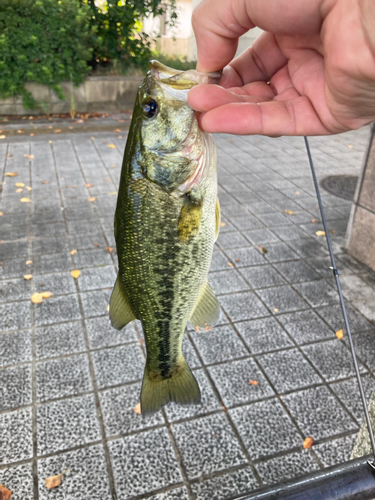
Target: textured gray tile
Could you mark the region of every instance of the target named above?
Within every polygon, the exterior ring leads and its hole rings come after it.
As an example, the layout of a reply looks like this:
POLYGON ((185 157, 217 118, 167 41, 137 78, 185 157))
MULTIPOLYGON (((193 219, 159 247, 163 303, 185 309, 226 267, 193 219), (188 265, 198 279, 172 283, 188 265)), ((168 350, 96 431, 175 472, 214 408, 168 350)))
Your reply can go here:
POLYGON ((31 330, 26 330, 24 331, 0 334, 0 366, 12 365, 32 361, 31 330))
POLYGON ((151 500, 189 500, 188 490, 184 487, 182 488, 178 488, 162 493, 148 497, 151 500))
POLYGON ((140 399, 141 383, 137 383, 104 391, 99 393, 101 408, 107 436, 115 436, 121 434, 127 434, 155 426, 164 424, 164 420, 161 411, 145 417, 134 412, 135 406, 139 403, 140 399))
POLYGON ((266 260, 273 263, 278 262, 294 260, 298 258, 298 255, 289 247, 285 243, 281 242, 274 243, 268 243, 265 247, 268 253, 264 254, 266 260))
POLYGON ((89 267, 95 267, 107 265, 111 265, 112 261, 111 257, 107 250, 103 248, 99 249, 93 248, 95 249, 82 250, 78 251, 73 257, 74 262, 77 269, 81 269, 89 267))
MULTIPOLYGON (((331 388, 344 404, 347 409, 353 414, 359 424, 361 424, 364 419, 363 407, 362 404, 359 391, 357 377, 331 384, 330 385, 331 388)), ((362 383, 367 401, 369 401, 371 394, 375 387, 375 380, 369 373, 361 376, 362 383)))
POLYGON ((262 299, 269 308, 272 313, 281 313, 304 309, 308 308, 307 303, 289 286, 280 286, 276 287, 258 290, 257 292, 262 299))
MULTIPOLYGON (((300 257, 304 258, 309 257, 322 256, 327 255, 327 251, 325 247, 324 247, 317 241, 312 238, 302 238, 304 239, 294 240, 292 244, 293 249, 300 257)), ((318 228, 314 229, 317 230, 318 228)))
MULTIPOLYGON (((33 456, 32 418, 32 412, 31 407, 10 412, 0 414, 0 427, 1 431, 0 436, 0 463, 3 464, 15 462, 32 458, 33 456)), ((2 478, 2 470, 0 474, 2 478)), ((3 477, 1 480, 3 485, 3 477)))
POLYGON ((266 263, 264 256, 258 251, 254 248, 239 248, 232 250, 227 250, 226 253, 232 262, 236 267, 240 268, 248 266, 254 266, 266 263))
MULTIPOLYGON (((290 225, 288 226, 274 227, 272 230, 281 240, 286 241, 291 241, 299 239, 304 238, 307 236, 303 231, 294 225, 290 225)), ((291 246, 293 246, 292 243, 291 246)))
POLYGON ((190 338, 189 340, 188 336, 186 332, 183 338, 182 349, 183 354, 188 365, 191 369, 196 368, 201 366, 201 364, 200 360, 199 360, 195 350, 191 343, 190 338))
POLYGON ((58 359, 41 362, 36 365, 37 400, 44 401, 71 395, 75 395, 83 392, 87 392, 93 389, 91 381, 88 359, 86 353, 58 359))
POLYGON ((278 316, 278 319, 287 331, 294 339, 300 345, 318 340, 322 340, 328 338, 333 338, 334 334, 330 328, 324 323, 314 311, 310 310, 298 312, 278 316))
POLYGON ((231 326, 222 326, 220 327, 216 327, 209 331, 205 332, 192 332, 191 335, 194 342, 205 364, 214 363, 242 357, 248 354, 243 344, 234 330, 231 326))
POLYGON ((230 407, 239 404, 247 403, 275 395, 274 392, 261 371, 253 359, 247 359, 234 361, 214 366, 209 368, 209 372, 215 384, 226 407, 230 407), (251 380, 257 382, 257 385, 251 384, 251 380))
POLYGON ((220 302, 226 313, 233 322, 237 321, 253 319, 260 317, 268 316, 269 312, 266 308, 253 292, 244 292, 242 293, 237 293, 229 295, 224 295, 220 297, 220 302))
POLYGON ((31 307, 31 302, 29 301, 27 302, 10 303, 8 304, 0 305, 0 330, 5 331, 26 328, 30 326, 31 322, 31 317, 30 313, 31 307))
POLYGON ((249 230, 253 229, 262 228, 264 227, 263 223, 258 219, 249 214, 244 217, 233 217, 232 215, 231 219, 232 223, 240 230, 249 230))
POLYGON ((47 403, 37 408, 37 441, 38 455, 46 454, 93 442, 101 439, 101 435, 99 425, 95 400, 92 394, 82 396, 60 401, 47 403))
POLYGON ((108 311, 107 309, 112 291, 113 290, 99 290, 101 291, 85 292, 81 293, 82 304, 85 318, 89 317, 98 316, 108 315, 108 311))
POLYGON ((197 477, 238 465, 245 464, 247 460, 236 437, 223 412, 221 413, 196 419, 186 422, 172 425, 172 432, 176 440, 188 477, 191 478, 197 477))
POLYGON ((35 333, 36 355, 37 359, 61 356, 78 352, 85 351, 86 349, 83 330, 82 323, 77 321, 78 322, 71 322, 39 328, 36 329, 35 333))
POLYGON ((12 500, 34 500, 33 489, 33 475, 32 464, 28 463, 14 467, 11 467, 1 470, 1 478, 2 484, 12 491, 12 500))
POLYGON ((243 406, 229 411, 232 418, 243 441, 250 455, 253 460, 268 456, 297 447, 302 445, 303 440, 293 423, 280 403, 277 399, 273 399, 265 401, 257 402, 247 406, 243 406))
POLYGON ((258 320, 242 322, 236 324, 236 327, 249 348, 252 354, 258 354, 287 347, 294 345, 285 332, 273 317, 269 317, 258 320))
POLYGON ((0 280, 14 278, 19 278, 25 274, 29 273, 31 268, 30 265, 26 265, 26 259, 22 258, 24 259, 4 260, 0 266, 0 280))
POLYGON ((312 269, 302 261, 293 261, 291 262, 284 262, 278 263, 277 268, 280 273, 291 283, 297 283, 307 281, 315 280, 319 280, 320 276, 312 269))
POLYGON ((349 461, 356 437, 356 434, 351 434, 351 435, 343 437, 337 439, 333 439, 327 442, 315 445, 314 445, 313 449, 325 467, 329 467, 341 464, 345 462, 349 461))
POLYGON ((251 286, 256 289, 257 288, 262 288, 272 286, 282 285, 285 284, 285 281, 271 265, 264 265, 262 266, 241 268, 240 272, 245 279, 250 282, 251 286))
POLYGON ((215 271, 227 269, 230 267, 233 267, 231 262, 228 259, 228 258, 222 251, 218 249, 219 250, 214 250, 210 268, 210 271, 215 271), (231 264, 231 266, 228 265, 231 264))
POLYGON ((271 242, 275 242, 279 241, 279 239, 274 233, 269 230, 264 228, 264 229, 253 230, 249 231, 244 231, 243 234, 249 241, 255 245, 264 245, 271 242))
MULTIPOLYGON (((328 307, 323 308, 319 308, 318 313, 331 327, 335 331, 340 329, 344 329, 344 325, 345 325, 342 313, 341 306, 337 304, 338 305, 331 305, 328 307)), ((349 305, 347 305, 346 308, 351 331, 355 332, 367 330, 373 330, 375 327, 375 325, 355 310, 349 305)))
POLYGON ((113 266, 107 266, 91 269, 85 269, 81 271, 81 275, 78 282, 79 286, 79 289, 83 291, 108 287, 113 288, 116 278, 116 273, 113 266))
POLYGON ((176 458, 166 428, 147 431, 120 439, 108 442, 114 475, 117 494, 119 498, 127 498, 147 493, 171 485, 182 483, 182 479, 176 458))
POLYGON ((168 420, 171 422, 187 418, 194 417, 216 410, 220 410, 222 406, 217 398, 207 377, 202 369, 194 370, 193 374, 197 381, 201 392, 201 403, 194 405, 177 405, 172 403, 165 408, 168 420))
POLYGON ((33 245, 33 254, 37 255, 40 254, 48 254, 62 252, 68 252, 68 246, 65 235, 61 236, 56 236, 52 238, 47 238, 35 239, 33 245))
POLYGON ((69 273, 64 273, 46 274, 38 276, 34 276, 33 280, 34 290, 36 292, 51 291, 55 295, 67 294, 76 292, 76 287, 74 282, 74 278, 69 273))
POLYGON ((303 450, 268 460, 260 463, 255 466, 264 484, 269 485, 285 481, 296 478, 300 476, 308 474, 314 471, 319 470, 319 466, 312 456, 309 450, 303 450))
MULTIPOLYGON (((353 341, 356 353, 360 358, 373 373, 375 370, 375 330, 369 330, 371 331, 361 332, 354 336, 353 341)), ((344 341, 349 348, 349 341, 347 335, 344 337, 344 341)))
POLYGON ((246 494, 259 487, 259 483, 255 477, 254 473, 250 467, 246 467, 230 473, 222 474, 216 477, 197 482, 192 484, 192 489, 197 500, 207 500, 208 498, 214 500, 220 500, 246 494))
POLYGON ((218 238, 217 243, 221 248, 227 249, 239 247, 246 247, 248 244, 247 240, 239 233, 239 232, 235 231, 234 232, 226 233, 221 233, 218 238))
POLYGON ((92 357, 97 380, 98 387, 102 388, 106 387, 134 381, 141 379, 143 375, 144 365, 144 360, 142 356, 140 348, 138 344, 129 344, 129 345, 114 347, 101 350, 92 353, 92 357))
POLYGON ((0 243, 0 260, 4 260, 8 258, 19 258, 23 257, 27 258, 29 255, 29 241, 21 241, 14 242, 6 242, 0 243))
POLYGON ((137 337, 133 323, 129 323, 125 328, 119 331, 112 327, 108 316, 85 320, 88 335, 91 349, 95 349, 137 341, 137 337))
POLYGON ((358 427, 353 421, 338 401, 324 385, 316 388, 312 388, 281 397, 306 437, 311 436, 316 440, 340 434, 344 432, 357 429, 358 427))
POLYGON ((35 325, 40 326, 49 325, 54 323, 70 321, 80 319, 81 317, 77 295, 66 295, 68 296, 52 297, 44 301, 40 304, 36 304, 34 307, 35 315, 35 325))
POLYGON ((47 500, 52 497, 57 500, 79 499, 80 500, 109 500, 111 497, 106 461, 102 445, 96 445, 65 453, 60 453, 54 456, 38 460, 38 475, 40 479, 59 474, 65 470, 70 469, 63 477, 61 485, 57 488, 50 490, 46 489, 44 480, 39 480, 39 500, 47 500))
POLYGON ((209 274, 209 281, 213 289, 216 294, 222 294, 249 290, 249 286, 239 274, 236 270, 232 269, 227 271, 221 271, 213 272, 209 274))
POLYGON ((322 382, 321 378, 297 349, 282 351, 272 353, 258 357, 258 361, 278 393, 281 393, 303 388, 318 383, 322 382))
POLYGON ((338 299, 337 291, 330 287, 325 280, 316 281, 307 283, 303 283, 294 285, 294 287, 305 299, 312 307, 316 307, 328 305, 331 303, 337 303, 338 299))
POLYGON ((0 281, 0 302, 8 302, 28 299, 31 295, 31 282, 23 279, 16 279, 12 278, 14 279, 4 281, 0 281))
POLYGON ((31 365, 27 365, 11 368, 7 368, 0 370, 0 410, 15 409, 19 407, 31 404, 32 400, 32 374, 31 365))

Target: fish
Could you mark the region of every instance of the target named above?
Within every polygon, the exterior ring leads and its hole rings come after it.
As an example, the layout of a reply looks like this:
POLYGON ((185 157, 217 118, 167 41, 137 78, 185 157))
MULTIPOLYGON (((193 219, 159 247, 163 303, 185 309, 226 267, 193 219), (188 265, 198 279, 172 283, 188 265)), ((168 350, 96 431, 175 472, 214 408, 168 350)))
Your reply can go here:
POLYGON ((109 313, 112 326, 119 331, 136 318, 141 321, 147 354, 140 397, 142 415, 155 412, 168 403, 188 404, 201 402, 199 386, 182 353, 182 340, 188 321, 198 331, 210 330, 218 321, 220 316, 219 303, 208 281, 208 273, 220 225, 220 207, 217 194, 216 149, 213 137, 199 128, 196 112, 187 103, 188 92, 193 86, 204 83, 218 83, 221 73, 205 74, 193 70, 179 71, 152 60, 148 72, 138 91, 123 159, 114 224, 114 230, 118 259, 118 274, 109 303, 109 313))

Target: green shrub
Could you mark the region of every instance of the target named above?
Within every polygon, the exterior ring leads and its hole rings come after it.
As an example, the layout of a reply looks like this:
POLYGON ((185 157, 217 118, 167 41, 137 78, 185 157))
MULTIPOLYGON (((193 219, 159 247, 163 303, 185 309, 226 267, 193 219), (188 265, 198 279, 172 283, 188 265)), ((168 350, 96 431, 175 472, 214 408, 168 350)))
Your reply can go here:
POLYGON ((65 98, 59 83, 65 80, 70 80, 75 85, 79 85, 90 71, 87 62, 91 57, 94 30, 90 25, 90 12, 87 6, 79 4, 78 0, 0 0, 0 98, 6 98, 12 96, 22 96, 24 108, 34 108, 38 104, 25 87, 25 83, 31 81, 46 85, 55 90, 60 99, 65 98))

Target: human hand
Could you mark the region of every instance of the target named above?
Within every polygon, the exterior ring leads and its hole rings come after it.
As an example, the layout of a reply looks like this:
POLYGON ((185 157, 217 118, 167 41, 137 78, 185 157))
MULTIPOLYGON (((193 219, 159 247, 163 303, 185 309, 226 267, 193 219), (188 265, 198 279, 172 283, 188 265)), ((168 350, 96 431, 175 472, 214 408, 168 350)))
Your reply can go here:
POLYGON ((225 132, 234 134, 293 135, 310 135, 333 134, 359 128, 375 120, 375 0, 204 0, 194 11, 192 21, 197 40, 198 54, 197 70, 207 72, 216 71, 225 67, 219 86, 209 85, 194 87, 189 93, 189 103, 193 108, 202 112, 199 119, 201 128, 209 132, 225 132), (239 37, 254 26, 258 26, 264 30, 251 47, 234 60, 239 37))

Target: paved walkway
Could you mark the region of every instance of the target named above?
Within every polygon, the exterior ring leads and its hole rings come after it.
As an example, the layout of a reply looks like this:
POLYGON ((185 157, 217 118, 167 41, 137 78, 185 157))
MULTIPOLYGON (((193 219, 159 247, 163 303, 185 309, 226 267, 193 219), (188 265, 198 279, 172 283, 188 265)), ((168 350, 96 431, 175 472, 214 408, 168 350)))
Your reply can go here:
MULTIPOLYGON (((95 139, 89 134, 14 137, 0 141, 0 172, 18 172, 16 177, 3 176, 0 225, 0 481, 14 492, 12 500, 121 500, 150 498, 154 500, 209 500, 234 498, 259 487, 348 460, 362 417, 346 335, 340 341, 334 333, 343 327, 324 238, 315 235, 322 226, 309 222, 319 216, 302 138, 278 138, 217 136, 220 191, 223 222, 209 277, 223 307, 222 323, 211 332, 186 334, 184 352, 202 388, 202 405, 186 408, 170 406, 147 420, 132 411, 138 402, 144 363, 144 344, 138 323, 119 333, 108 324, 107 305, 116 274, 116 258, 113 235, 113 216, 125 138, 113 133, 95 133, 95 139), (60 488, 46 490, 44 479, 68 469, 60 488), (39 304, 31 304, 31 294, 50 290, 54 295, 39 304), (315 442, 311 450, 302 450, 303 439, 312 436, 315 442), (76 280, 70 275, 73 268, 82 272, 76 280), (33 274, 30 280, 23 279, 24 274, 33 274)), ((375 312, 375 275, 345 253, 343 247, 350 202, 322 193, 342 280, 367 395, 374 385, 375 357, 375 312)), ((369 135, 366 129, 338 136, 310 139, 318 175, 358 174, 369 135)))

